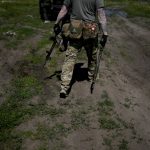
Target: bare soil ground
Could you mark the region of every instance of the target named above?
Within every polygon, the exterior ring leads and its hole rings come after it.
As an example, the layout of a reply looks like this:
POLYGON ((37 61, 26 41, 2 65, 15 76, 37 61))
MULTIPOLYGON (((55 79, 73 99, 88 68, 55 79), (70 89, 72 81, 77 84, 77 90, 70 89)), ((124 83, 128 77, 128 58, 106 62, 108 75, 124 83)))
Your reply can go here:
POLYGON ((128 18, 116 15, 108 16, 109 39, 101 61, 99 74, 100 78, 96 83, 93 95, 90 92, 90 84, 86 79, 86 71, 87 61, 84 49, 79 53, 79 57, 74 74, 74 82, 69 95, 66 99, 59 98, 60 84, 60 78, 61 66, 63 62, 65 54, 57 51, 51 62, 43 69, 42 64, 45 58, 45 51, 51 45, 47 43, 44 48, 37 47, 39 41, 43 38, 49 35, 38 29, 35 35, 23 41, 16 49, 12 49, 5 47, 5 40, 0 41, 0 65, 1 69, 0 76, 0 93, 1 115, 2 120, 1 124, 0 141, 0 150, 14 150, 18 149, 25 150, 150 150, 150 71, 150 36, 149 19, 137 17, 133 18, 128 18))

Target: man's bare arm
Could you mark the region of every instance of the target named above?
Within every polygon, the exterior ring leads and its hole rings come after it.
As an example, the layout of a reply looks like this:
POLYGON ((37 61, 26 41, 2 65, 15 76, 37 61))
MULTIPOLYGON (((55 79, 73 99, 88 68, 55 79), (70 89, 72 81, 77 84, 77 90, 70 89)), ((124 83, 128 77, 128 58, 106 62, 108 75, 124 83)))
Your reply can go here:
POLYGON ((67 7, 64 5, 63 5, 57 17, 55 24, 61 23, 60 22, 64 17, 67 13, 68 11, 67 7))
POLYGON ((104 8, 99 8, 98 11, 98 20, 101 26, 101 28, 103 32, 104 35, 108 35, 107 30, 107 21, 105 12, 104 8))

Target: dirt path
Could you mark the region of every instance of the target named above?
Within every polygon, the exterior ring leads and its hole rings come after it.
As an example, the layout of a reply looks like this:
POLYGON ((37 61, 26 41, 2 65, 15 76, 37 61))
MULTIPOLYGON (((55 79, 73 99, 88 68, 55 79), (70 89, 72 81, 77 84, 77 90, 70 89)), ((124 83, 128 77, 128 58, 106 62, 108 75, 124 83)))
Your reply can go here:
MULTIPOLYGON (((32 93, 35 89, 36 93, 35 95, 26 99, 23 97, 19 102, 25 105, 18 111, 26 110, 27 115, 23 115, 23 120, 16 122, 12 128, 11 133, 10 140, 2 141, 1 144, 0 149, 9 149, 36 150, 34 149, 43 150, 47 149, 50 150, 109 150, 150 150, 150 117, 150 64, 150 35, 149 26, 146 24, 137 24, 134 20, 118 16, 112 16, 108 18, 109 25, 109 40, 103 56, 100 68, 100 77, 95 86, 94 93, 90 95, 90 83, 85 80, 84 75, 82 77, 77 73, 85 73, 86 71, 86 60, 82 58, 86 55, 82 53, 78 53, 82 59, 78 60, 77 64, 83 63, 80 68, 77 67, 75 82, 72 87, 69 97, 64 100, 59 98, 60 82, 60 72, 50 79, 44 80, 44 78, 51 75, 56 71, 60 71, 64 56, 64 54, 59 54, 59 61, 54 61, 50 66, 54 69, 48 72, 46 67, 43 71, 37 59, 30 59, 33 57, 27 57, 24 61, 30 63, 23 66, 25 64, 20 63, 24 58, 24 56, 33 53, 33 56, 42 56, 42 61, 45 55, 45 50, 41 49, 37 52, 33 52, 24 50, 23 52, 19 50, 21 49, 6 51, 1 44, 0 51, 1 56, 0 61, 1 70, 0 77, 0 84, 1 90, 15 77, 20 68, 23 73, 23 78, 29 75, 34 75, 42 84, 42 91, 40 95, 38 89, 32 87, 32 93)), ((29 39, 28 42, 34 43, 41 38, 38 34, 34 39, 29 39)), ((0 98, 1 104, 4 103, 4 98, 7 99, 2 91, 0 98)), ((35 80, 32 84, 37 86, 35 80)), ((24 86, 29 90, 27 85, 24 86)), ((25 93, 27 91, 23 89, 25 93)))

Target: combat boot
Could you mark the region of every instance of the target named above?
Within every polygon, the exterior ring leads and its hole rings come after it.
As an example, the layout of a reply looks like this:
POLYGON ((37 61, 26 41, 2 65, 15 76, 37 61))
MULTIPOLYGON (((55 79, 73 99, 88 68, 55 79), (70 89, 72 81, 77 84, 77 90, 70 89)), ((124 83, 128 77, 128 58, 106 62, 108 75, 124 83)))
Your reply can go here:
POLYGON ((69 95, 68 94, 67 90, 63 89, 61 89, 60 94, 60 98, 65 98, 69 95))

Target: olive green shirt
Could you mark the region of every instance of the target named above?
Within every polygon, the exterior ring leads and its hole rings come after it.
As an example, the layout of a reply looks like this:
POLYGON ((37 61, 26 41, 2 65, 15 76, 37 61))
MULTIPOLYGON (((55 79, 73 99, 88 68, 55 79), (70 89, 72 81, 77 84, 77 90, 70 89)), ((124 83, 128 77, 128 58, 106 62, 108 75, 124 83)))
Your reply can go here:
POLYGON ((96 21, 96 17, 97 9, 100 9, 98 8, 104 7, 104 0, 64 0, 64 4, 66 7, 71 9, 71 19, 83 20, 84 21, 92 21, 92 22, 96 21))

